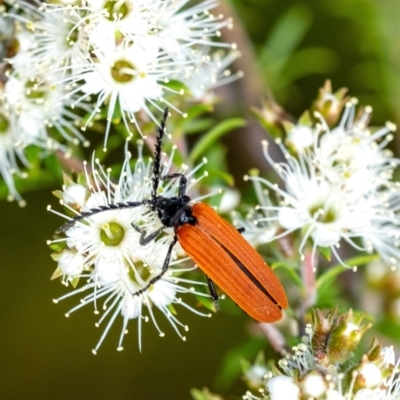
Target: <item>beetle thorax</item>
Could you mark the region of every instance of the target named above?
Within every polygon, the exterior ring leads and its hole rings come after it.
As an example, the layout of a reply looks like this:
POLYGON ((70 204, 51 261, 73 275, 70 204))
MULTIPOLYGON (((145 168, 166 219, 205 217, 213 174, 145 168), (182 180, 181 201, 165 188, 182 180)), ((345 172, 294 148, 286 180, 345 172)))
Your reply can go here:
POLYGON ((191 200, 189 196, 183 195, 185 196, 167 198, 160 196, 156 198, 154 203, 154 207, 157 212, 160 219, 164 226, 169 227, 173 227, 175 228, 179 226, 188 223, 193 225, 196 221, 192 214, 192 209, 189 204, 191 200))

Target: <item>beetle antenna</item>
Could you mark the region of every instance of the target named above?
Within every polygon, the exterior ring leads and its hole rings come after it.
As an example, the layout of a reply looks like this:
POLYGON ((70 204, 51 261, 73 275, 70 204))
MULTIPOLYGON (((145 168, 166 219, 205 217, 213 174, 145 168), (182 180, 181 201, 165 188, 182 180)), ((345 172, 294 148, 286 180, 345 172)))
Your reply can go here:
POLYGON ((153 183, 153 189, 151 195, 153 201, 156 197, 160 178, 161 156, 161 151, 163 136, 165 131, 166 121, 168 117, 169 113, 169 109, 167 106, 164 111, 163 117, 157 130, 158 134, 157 139, 155 146, 154 156, 153 175, 152 179, 153 183))
POLYGON ((64 233, 70 228, 77 222, 85 218, 90 217, 96 214, 106 211, 110 210, 123 209, 135 207, 142 205, 147 204, 148 201, 143 201, 139 202, 131 202, 111 204, 105 205, 101 205, 96 208, 91 209, 85 212, 82 212, 71 219, 59 228, 56 230, 56 234, 64 233))

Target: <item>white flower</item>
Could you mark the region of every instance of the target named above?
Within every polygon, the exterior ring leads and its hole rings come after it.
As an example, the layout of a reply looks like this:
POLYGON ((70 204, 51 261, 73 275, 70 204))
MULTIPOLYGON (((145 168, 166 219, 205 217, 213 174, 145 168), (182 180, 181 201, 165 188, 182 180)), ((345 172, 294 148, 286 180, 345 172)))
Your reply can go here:
POLYGON ((96 60, 84 66, 83 70, 75 69, 73 79, 84 82, 82 86, 78 86, 76 90, 84 92, 85 96, 97 94, 97 102, 94 109, 86 123, 87 126, 105 101, 109 102, 107 116, 107 127, 105 133, 105 144, 107 140, 111 122, 117 105, 122 111, 124 121, 128 129, 129 134, 133 135, 129 128, 128 122, 132 122, 140 132, 140 128, 134 114, 141 110, 148 110, 147 103, 160 99, 163 89, 159 82, 165 78, 165 73, 148 51, 143 49, 140 45, 124 43, 117 46, 111 42, 109 48, 106 41, 100 50, 94 51, 96 60))
POLYGON ((213 38, 221 36, 220 29, 227 27, 228 29, 232 28, 232 24, 231 20, 224 20, 222 15, 215 16, 209 11, 218 6, 219 0, 206 0, 186 9, 183 7, 189 2, 186 0, 180 0, 177 2, 173 0, 169 0, 161 2, 156 2, 160 6, 159 11, 155 17, 156 21, 155 29, 164 51, 173 59, 188 59, 192 61, 198 62, 202 53, 196 54, 196 50, 203 50, 204 47, 216 46, 221 47, 236 47, 222 42, 214 42, 213 38))
POLYGON ((18 132, 13 125, 12 117, 4 99, 3 88, 0 85, 0 174, 8 188, 9 192, 8 200, 12 201, 15 199, 19 202, 20 206, 24 206, 25 202, 21 197, 15 187, 14 180, 14 174, 24 178, 26 177, 26 173, 21 171, 18 165, 19 160, 23 165, 27 166, 27 161, 24 155, 23 150, 18 144, 18 132))
MULTIPOLYGON (((161 335, 165 336, 157 324, 153 309, 158 309, 164 314, 180 337, 185 340, 180 328, 188 330, 187 326, 181 324, 173 312, 173 305, 181 305, 199 315, 207 316, 183 302, 180 295, 184 293, 191 293, 200 296, 206 295, 193 288, 194 285, 206 285, 181 276, 187 269, 173 267, 186 259, 177 259, 178 254, 183 253, 179 245, 174 246, 168 271, 159 279, 151 281, 160 275, 174 234, 172 229, 166 229, 164 235, 142 247, 139 242, 140 234, 132 225, 139 226, 141 230, 152 233, 162 226, 157 214, 144 205, 133 207, 111 209, 91 214, 91 210, 123 203, 139 201, 150 198, 152 190, 152 162, 145 163, 142 156, 142 142, 138 142, 139 157, 132 170, 130 164, 130 156, 128 152, 118 184, 114 184, 110 177, 111 170, 105 171, 99 164, 98 160, 94 160, 92 165, 93 177, 85 171, 86 186, 82 182, 82 177, 79 184, 68 181, 59 195, 61 202, 72 213, 81 214, 90 213, 65 229, 66 237, 50 241, 55 246, 64 245, 64 249, 58 254, 52 255, 58 262, 58 268, 52 278, 63 276, 63 283, 71 283, 75 288, 79 280, 86 280, 84 286, 76 289, 54 301, 57 302, 73 295, 89 292, 82 300, 80 304, 72 308, 67 315, 89 303, 94 303, 95 313, 99 312, 98 304, 102 302, 103 314, 96 325, 102 324, 108 317, 108 322, 93 352, 96 353, 117 316, 122 314, 123 324, 118 349, 122 350, 122 342, 129 320, 137 318, 139 347, 141 346, 141 322, 151 320, 161 335)), ((175 179, 160 183, 160 190, 166 198, 177 194, 178 183, 175 179)), ((169 160, 162 163, 162 175, 168 174, 172 164, 173 153, 169 160)), ((187 174, 185 165, 180 172, 191 178, 201 164, 187 174)), ((195 183, 196 179, 190 179, 189 187, 195 183)), ((68 219, 72 218, 59 214, 68 219)))
POLYGON ((14 70, 38 73, 45 71, 51 72, 72 62, 81 62, 87 53, 88 41, 88 34, 82 21, 84 12, 78 8, 72 7, 59 7, 51 12, 51 5, 39 1, 27 2, 20 0, 15 2, 16 9, 9 12, 7 16, 20 23, 16 36, 19 44, 19 52, 11 60, 14 70))
POLYGON ((285 376, 277 376, 268 380, 267 386, 271 400, 298 400, 300 397, 300 390, 298 386, 294 382, 293 378, 285 376))
POLYGON ((400 161, 394 158, 384 147, 392 137, 391 130, 395 128, 389 124, 373 133, 366 128, 370 113, 370 107, 358 119, 354 119, 355 107, 353 101, 346 108, 339 126, 330 130, 319 115, 320 121, 312 132, 314 137, 312 146, 305 147, 294 156, 277 140, 286 160, 281 163, 274 162, 268 152, 268 143, 263 141, 264 153, 267 160, 273 167, 283 184, 283 188, 267 180, 256 176, 245 177, 258 185, 263 185, 269 190, 264 193, 256 186, 257 197, 261 204, 255 208, 265 216, 252 217, 255 225, 249 227, 248 235, 264 237, 264 226, 274 225, 277 233, 268 240, 274 240, 293 232, 301 232, 299 251, 303 257, 303 249, 311 242, 311 252, 313 257, 318 247, 328 248, 342 265, 346 265, 341 259, 338 249, 344 240, 357 250, 369 252, 375 251, 379 253, 385 262, 394 267, 398 265, 400 258, 400 220, 398 211, 400 207, 400 185, 392 180, 393 171, 400 161), (274 205, 271 200, 262 199, 269 196, 269 191, 275 195, 278 205, 274 205))
POLYGON ((211 90, 223 85, 233 82, 244 75, 241 71, 233 73, 229 67, 240 56, 240 52, 236 51, 226 52, 219 50, 214 53, 210 56, 205 54, 197 65, 185 69, 185 73, 182 77, 177 73, 176 79, 181 80, 189 89, 196 100, 201 100, 208 99, 207 95, 212 97, 211 90))
POLYGON ((86 263, 83 255, 81 254, 72 252, 67 250, 62 252, 58 260, 58 267, 62 273, 63 277, 72 278, 80 276, 85 268, 86 263))
MULTIPOLYGON (((242 235, 254 246, 271 241, 275 236, 277 232, 277 225, 274 221, 270 222, 273 215, 273 211, 269 211, 269 208, 272 207, 272 203, 270 199, 268 190, 264 189, 258 180, 253 180, 253 184, 259 203, 254 209, 249 210, 245 218, 243 218, 237 213, 233 211, 232 216, 233 224, 237 227, 243 227, 245 230, 242 235)), ((244 179, 248 180, 249 176, 245 176, 244 179)))
POLYGON ((35 0, 34 5, 21 0, 15 0, 13 9, 8 13, 8 17, 19 22, 21 42, 25 39, 26 44, 12 60, 15 75, 19 78, 27 73, 44 75, 64 93, 62 100, 74 95, 72 105, 84 107, 89 116, 83 127, 84 131, 102 109, 106 108, 107 127, 105 133, 105 148, 112 120, 117 117, 121 117, 128 135, 132 135, 132 128, 142 134, 139 122, 150 119, 157 123, 158 119, 154 114, 162 110, 166 104, 172 109, 180 112, 171 102, 185 91, 174 89, 171 80, 178 80, 189 88, 191 98, 202 99, 209 90, 238 78, 241 74, 232 73, 227 67, 238 55, 236 51, 214 52, 215 48, 235 49, 235 45, 212 40, 221 36, 220 28, 231 28, 232 23, 221 15, 215 16, 209 11, 219 5, 217 0, 206 0, 187 9, 187 0, 127 0, 117 1, 91 0, 77 4, 70 1, 64 1, 48 4, 35 0), (86 102, 93 102, 93 107, 88 111, 86 102))
POLYGON ((5 96, 12 115, 15 128, 19 131, 19 140, 22 146, 27 146, 33 144, 39 147, 51 149, 66 148, 56 140, 51 138, 49 134, 49 129, 54 128, 65 139, 78 144, 80 139, 87 146, 82 135, 75 125, 76 116, 72 113, 68 107, 71 101, 66 99, 67 93, 62 86, 56 85, 44 75, 31 75, 27 73, 20 77, 14 75, 10 76, 5 85, 5 96))
POLYGON ((359 378, 362 379, 366 387, 372 389, 377 387, 382 381, 382 374, 380 369, 375 364, 371 363, 365 363, 361 368, 359 372, 359 378))
POLYGON ((363 109, 363 113, 356 119, 356 102, 355 98, 351 102, 347 103, 340 121, 337 127, 330 129, 319 114, 315 115, 321 120, 317 127, 320 135, 314 136, 317 142, 314 147, 316 161, 320 166, 322 172, 332 180, 340 180, 348 189, 365 191, 378 189, 387 185, 392 176, 394 169, 400 161, 394 158, 390 150, 384 148, 393 140, 393 133, 396 129, 395 125, 389 122, 385 126, 374 131, 367 126, 372 114, 372 108, 368 106, 363 109))
POLYGON ((311 127, 304 125, 298 124, 293 127, 289 132, 286 139, 286 143, 290 146, 294 148, 298 152, 302 152, 309 148, 313 145, 315 139, 315 135, 314 131, 311 127))

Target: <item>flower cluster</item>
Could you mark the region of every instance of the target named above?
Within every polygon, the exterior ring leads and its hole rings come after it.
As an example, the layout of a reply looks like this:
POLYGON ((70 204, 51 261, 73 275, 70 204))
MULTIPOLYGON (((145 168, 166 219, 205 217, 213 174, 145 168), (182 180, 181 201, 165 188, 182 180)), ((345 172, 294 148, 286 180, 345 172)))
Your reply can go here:
MULTIPOLYGON (((292 400, 309 399, 332 400, 397 400, 400 395, 400 382, 398 370, 399 362, 395 363, 395 355, 392 347, 382 347, 375 338, 368 352, 357 361, 353 359, 353 353, 363 334, 370 327, 361 322, 361 318, 355 318, 352 312, 338 316, 335 308, 325 318, 320 311, 315 310, 313 324, 307 326, 307 337, 304 342, 294 347, 292 353, 279 361, 279 368, 271 368, 264 376, 264 386, 259 389, 260 397, 248 392, 243 396, 243 400, 292 400)), ((258 370, 266 369, 259 365, 258 370)), ((255 368, 249 368, 250 372, 255 368)))
POLYGON ((4 100, 3 96, 4 92, 0 83, 0 174, 8 188, 9 193, 8 200, 11 201, 16 199, 22 207, 25 204, 15 187, 14 180, 14 175, 18 175, 22 177, 26 177, 25 173, 21 171, 18 165, 18 159, 26 166, 27 162, 24 155, 23 146, 18 137, 18 131, 13 126, 13 122, 11 117, 11 113, 4 100))
POLYGON ((168 106, 181 113, 174 104, 182 101, 182 95, 187 93, 186 100, 209 100, 210 89, 237 79, 240 73, 232 74, 228 67, 239 55, 234 45, 219 41, 222 28, 231 28, 232 23, 221 15, 213 15, 210 11, 218 6, 218 0, 206 0, 189 8, 186 0, 152 0, 148 1, 116 0, 62 1, 50 2, 15 0, 7 0, 1 7, 0 33, 3 39, 0 46, 0 115, 1 123, 0 158, 0 172, 8 187, 10 194, 9 198, 23 202, 15 187, 13 178, 14 174, 25 175, 19 171, 18 166, 29 166, 25 156, 27 146, 36 146, 47 151, 61 150, 65 156, 71 155, 70 144, 89 146, 82 133, 98 119, 105 118, 104 149, 105 151, 111 126, 122 121, 122 130, 130 136, 136 131, 145 137, 142 126, 151 120, 157 124, 158 112, 168 106))
POLYGON ((28 78, 44 82, 48 79, 57 87, 62 87, 66 92, 60 93, 59 101, 66 99, 73 108, 80 106, 89 111, 82 127, 84 131, 100 114, 107 119, 104 143, 106 147, 112 120, 122 119, 128 134, 132 135, 133 127, 142 134, 140 123, 150 118, 157 124, 157 117, 153 112, 162 110, 167 103, 170 108, 180 111, 170 102, 171 95, 182 95, 186 91, 195 99, 203 99, 208 90, 236 78, 238 74, 231 74, 227 67, 238 55, 234 45, 212 40, 220 37, 222 28, 230 28, 232 23, 220 15, 214 16, 210 11, 218 5, 217 0, 207 0, 187 9, 187 0, 176 1, 172 0, 119 1, 113 0, 65 1, 42 3, 36 0, 33 5, 17 0, 8 15, 22 23, 17 38, 23 49, 11 60, 15 76, 20 79, 29 70, 28 78), (218 52, 210 52, 214 48, 220 48, 218 52), (88 110, 87 101, 92 105, 88 110))
POLYGON ((285 162, 275 162, 270 154, 267 140, 263 142, 264 155, 279 177, 284 187, 255 175, 244 177, 254 182, 259 203, 246 226, 249 238, 255 244, 271 241, 296 232, 300 232, 299 251, 303 258, 305 251, 315 260, 316 251, 324 248, 334 255, 341 264, 347 266, 341 259, 339 248, 343 241, 357 250, 371 253, 375 250, 390 267, 396 268, 400 260, 399 240, 400 236, 400 198, 399 183, 392 180, 394 170, 400 163, 385 146, 393 139, 394 124, 389 123, 378 129, 368 127, 372 109, 367 106, 358 110, 354 99, 336 99, 333 94, 325 93, 325 102, 318 108, 314 107, 313 114, 305 113, 296 125, 284 121, 284 137, 275 139, 285 158, 285 162), (327 121, 333 121, 330 126, 327 121))
MULTIPOLYGON (((138 325, 139 346, 141 346, 141 330, 142 322, 151 319, 161 336, 165 336, 157 324, 154 314, 154 307, 159 309, 167 318, 178 334, 185 339, 178 328, 189 329, 178 321, 173 304, 179 304, 200 315, 207 316, 182 301, 180 295, 188 292, 200 296, 207 296, 204 291, 195 289, 193 285, 200 286, 204 284, 181 277, 183 273, 194 268, 186 269, 181 266, 174 270, 174 266, 183 262, 181 249, 178 244, 173 247, 169 271, 143 292, 141 289, 148 287, 151 280, 160 274, 168 251, 174 236, 172 229, 166 229, 163 235, 144 246, 139 243, 140 233, 133 226, 149 233, 156 232, 162 225, 156 213, 150 210, 147 205, 114 209, 110 206, 130 202, 139 202, 150 198, 152 189, 152 161, 145 162, 142 155, 142 142, 138 143, 139 156, 132 171, 130 165, 130 153, 127 154, 118 183, 114 184, 110 177, 111 170, 104 171, 97 159, 93 161, 90 175, 86 166, 84 175, 80 176, 76 183, 66 176, 63 190, 55 193, 67 210, 67 215, 56 213, 69 220, 75 215, 81 215, 89 211, 87 216, 68 227, 65 232, 66 236, 48 242, 57 252, 52 256, 59 264, 52 278, 61 277, 65 286, 71 284, 75 289, 54 302, 85 292, 90 292, 81 299, 80 304, 71 309, 67 315, 89 303, 93 303, 96 314, 99 313, 98 304, 101 300, 103 313, 96 326, 108 318, 108 323, 98 343, 93 352, 96 353, 107 333, 118 315, 122 314, 123 324, 118 349, 122 350, 122 342, 129 319, 137 319, 138 325), (97 209, 103 205, 110 209, 91 215, 90 210, 97 209), (77 288, 78 282, 85 279, 84 286, 77 288)), ((173 181, 161 182, 159 190, 167 196, 176 194, 177 184, 173 181)), ((186 165, 181 167, 180 173, 184 173, 190 182, 189 188, 196 182, 192 175, 204 164, 200 165, 188 173, 186 165)), ((164 161, 162 174, 166 176, 171 167, 173 153, 169 159, 164 161)))

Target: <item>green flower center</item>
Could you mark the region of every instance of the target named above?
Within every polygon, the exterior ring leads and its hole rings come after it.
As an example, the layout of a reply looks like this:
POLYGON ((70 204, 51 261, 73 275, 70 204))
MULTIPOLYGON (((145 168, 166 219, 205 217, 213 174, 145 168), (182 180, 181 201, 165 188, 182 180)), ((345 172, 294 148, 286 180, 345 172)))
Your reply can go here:
POLYGON ((120 224, 113 222, 109 223, 105 223, 101 226, 100 235, 101 241, 107 246, 117 246, 120 244, 124 237, 124 233, 125 233, 124 229, 120 224))
POLYGON ((73 25, 69 23, 68 28, 68 35, 65 39, 68 47, 74 45, 78 40, 79 36, 79 32, 77 28, 73 29, 73 25))
POLYGON ((139 275, 142 280, 146 282, 148 281, 151 275, 149 268, 147 265, 143 264, 143 262, 135 262, 135 270, 131 267, 129 267, 129 271, 128 274, 131 281, 138 283, 137 276, 139 275))
POLYGON ((312 217, 317 216, 316 220, 317 222, 326 223, 330 223, 335 221, 337 216, 335 212, 336 211, 331 208, 327 208, 329 209, 325 210, 322 204, 318 204, 313 206, 309 209, 309 212, 312 217))
POLYGON ((115 62, 111 69, 111 74, 114 80, 120 83, 126 83, 132 81, 136 78, 137 75, 141 76, 144 73, 134 74, 133 75, 133 71, 136 70, 135 66, 129 62, 125 60, 120 60, 115 62))
POLYGON ((3 114, 0 113, 0 134, 5 134, 8 130, 9 125, 9 121, 7 117, 3 114))
POLYGON ((32 79, 27 82, 25 86, 26 91, 25 89, 26 98, 32 100, 37 100, 44 99, 45 97, 46 92, 47 91, 43 90, 43 87, 39 87, 38 83, 36 79, 32 79))
POLYGON ((115 0, 110 0, 105 3, 104 8, 107 12, 107 18, 111 21, 115 20, 116 18, 121 19, 125 18, 128 14, 130 10, 128 5, 127 5, 125 1, 115 0))

